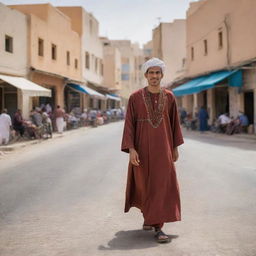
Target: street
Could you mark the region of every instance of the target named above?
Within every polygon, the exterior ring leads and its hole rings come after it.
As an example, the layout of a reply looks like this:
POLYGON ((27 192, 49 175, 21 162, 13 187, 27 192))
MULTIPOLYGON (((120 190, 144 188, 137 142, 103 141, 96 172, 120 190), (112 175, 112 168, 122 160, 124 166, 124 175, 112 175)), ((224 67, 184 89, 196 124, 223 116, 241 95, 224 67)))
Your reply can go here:
POLYGON ((18 150, 0 160, 0 256, 83 256, 112 255, 156 256, 160 255, 189 256, 256 256, 256 143, 228 138, 210 136, 185 132, 185 144, 180 147, 180 158, 177 164, 177 173, 180 185, 182 209, 182 222, 165 224, 164 230, 172 238, 169 244, 159 244, 154 241, 154 232, 141 230, 143 220, 139 211, 134 208, 127 214, 123 214, 128 155, 120 151, 123 121, 76 133, 18 150))

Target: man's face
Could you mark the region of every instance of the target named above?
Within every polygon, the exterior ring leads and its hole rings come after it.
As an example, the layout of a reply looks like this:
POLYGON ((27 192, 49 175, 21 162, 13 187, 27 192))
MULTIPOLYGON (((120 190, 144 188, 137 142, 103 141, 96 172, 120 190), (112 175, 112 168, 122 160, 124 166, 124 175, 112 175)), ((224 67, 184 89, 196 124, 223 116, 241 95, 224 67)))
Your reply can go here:
POLYGON ((148 85, 153 86, 159 86, 162 78, 163 78, 163 76, 162 69, 159 67, 153 67, 149 68, 145 74, 145 78, 147 79, 148 83, 148 85))

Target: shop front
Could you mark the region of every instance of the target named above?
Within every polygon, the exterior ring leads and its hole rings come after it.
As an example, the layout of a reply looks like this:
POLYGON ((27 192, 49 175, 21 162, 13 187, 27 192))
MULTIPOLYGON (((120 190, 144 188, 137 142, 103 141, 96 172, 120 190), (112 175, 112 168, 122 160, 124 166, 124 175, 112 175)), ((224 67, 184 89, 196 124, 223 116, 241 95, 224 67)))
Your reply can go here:
POLYGON ((107 109, 116 109, 122 107, 120 106, 121 100, 121 98, 114 94, 106 94, 107 104, 107 109))
POLYGON ((104 110, 105 103, 106 101, 106 97, 102 94, 84 85, 72 83, 68 83, 67 85, 66 94, 66 99, 65 104, 71 108, 71 107, 76 106, 81 108, 82 109, 89 109, 104 110))
POLYGON ((33 98, 41 96, 51 98, 51 91, 45 88, 22 77, 15 77, 3 75, 0 75, 0 106, 2 109, 6 107, 9 113, 12 117, 17 109, 21 109, 23 114, 24 119, 29 117, 29 113, 32 108, 33 104, 33 98))
POLYGON ((210 121, 217 117, 221 114, 226 113, 233 114, 237 112, 233 107, 234 103, 230 101, 230 93, 237 91, 237 89, 242 87, 242 70, 222 70, 224 71, 215 72, 208 75, 203 76, 195 78, 180 86, 174 89, 173 90, 174 95, 178 97, 182 97, 188 100, 182 100, 188 104, 182 106, 191 108, 191 101, 193 104, 192 109, 186 109, 187 112, 191 112, 195 114, 199 110, 201 106, 206 106, 210 115, 210 121), (193 95, 193 101, 191 96, 193 95))

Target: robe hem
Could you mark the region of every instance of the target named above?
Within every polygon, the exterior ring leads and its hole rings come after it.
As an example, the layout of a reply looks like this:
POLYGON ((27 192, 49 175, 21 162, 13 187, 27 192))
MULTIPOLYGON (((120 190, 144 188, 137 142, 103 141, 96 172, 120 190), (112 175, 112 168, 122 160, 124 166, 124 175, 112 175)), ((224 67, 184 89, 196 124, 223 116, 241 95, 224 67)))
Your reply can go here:
MULTIPOLYGON (((147 221, 147 224, 150 225, 154 225, 158 223, 165 223, 174 222, 181 221, 181 217, 176 217, 174 218, 167 218, 164 220, 158 221, 160 220, 152 221, 147 221)), ((141 212, 141 209, 139 207, 135 206, 131 206, 129 207, 125 207, 124 213, 128 213, 131 208, 133 207, 139 209, 141 212)))

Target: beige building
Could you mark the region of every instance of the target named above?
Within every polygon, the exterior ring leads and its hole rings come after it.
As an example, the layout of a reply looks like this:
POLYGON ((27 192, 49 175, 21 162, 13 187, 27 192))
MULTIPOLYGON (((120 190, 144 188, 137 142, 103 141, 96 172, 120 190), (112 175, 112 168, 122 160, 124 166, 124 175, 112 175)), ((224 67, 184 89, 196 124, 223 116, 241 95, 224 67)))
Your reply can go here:
POLYGON ((28 30, 27 25, 28 19, 23 13, 13 10, 6 6, 0 3, 0 36, 2 44, 0 46, 0 109, 7 108, 12 117, 17 108, 21 109, 25 118, 28 118, 30 110, 32 106, 32 98, 38 96, 49 96, 51 95, 50 91, 43 88, 33 83, 26 79, 28 68, 28 30))
POLYGON ((143 53, 142 49, 139 48, 138 44, 134 44, 129 40, 110 40, 112 46, 118 48, 121 54, 121 64, 122 62, 121 71, 121 86, 120 95, 123 99, 123 103, 126 104, 129 97, 131 93, 138 89, 143 87, 141 67, 142 63, 144 62, 143 53))
POLYGON ((115 47, 114 47, 107 43, 104 43, 104 59, 103 57, 104 70, 103 83, 108 89, 108 90, 116 93, 120 91, 121 89, 121 55, 119 50, 115 47))
POLYGON ((27 15, 29 31, 28 29, 29 51, 28 56, 30 69, 29 76, 30 80, 43 86, 51 90, 52 94, 51 100, 44 97, 39 97, 34 103, 34 105, 39 105, 49 103, 53 106, 59 105, 64 106, 64 89, 68 80, 81 81, 81 42, 79 34, 72 29, 70 18, 61 12, 56 8, 49 4, 34 4, 32 5, 12 5, 10 7, 19 11, 27 15))
POLYGON ((118 97, 119 94, 122 87, 121 82, 121 54, 118 48, 112 46, 110 40, 107 38, 103 37, 101 38, 103 45, 103 64, 104 68, 103 77, 103 84, 108 88, 107 101, 107 109, 120 107, 120 97, 118 97))
POLYGON ((143 50, 144 60, 146 61, 153 57, 153 42, 152 40, 143 45, 143 50))
MULTIPOLYGON (((72 29, 80 35, 81 39, 81 58, 82 80, 87 86, 97 91, 103 92, 108 90, 107 86, 104 85, 103 80, 103 46, 101 41, 99 37, 99 23, 95 17, 90 13, 83 9, 83 7, 58 7, 58 9, 70 18, 72 23, 72 29)), ((106 109, 106 100, 105 95, 99 96, 84 94, 83 97, 84 105, 87 107, 92 108, 106 109)))
POLYGON ((256 2, 252 0, 243 1, 239 0, 205 0, 191 3, 189 10, 187 12, 187 20, 186 24, 187 28, 187 71, 186 75, 187 79, 199 78, 208 74, 214 74, 218 71, 225 72, 223 71, 241 70, 242 74, 242 87, 232 87, 231 82, 233 75, 218 79, 214 82, 214 87, 208 90, 204 90, 200 93, 193 94, 183 97, 183 105, 189 111, 195 112, 202 105, 207 105, 210 114, 211 120, 224 112, 229 112, 231 116, 237 117, 239 110, 244 112, 249 118, 250 123, 255 127, 256 113, 256 71, 255 67, 256 49, 256 32, 254 28, 256 24, 256 18, 255 14, 256 6, 256 2))
POLYGON ((163 80, 162 79, 163 86, 167 86, 176 80, 181 78, 184 74, 185 69, 186 47, 186 21, 182 19, 172 21, 171 23, 160 23, 158 27, 153 30, 153 40, 152 38, 153 44, 153 56, 162 59, 165 63, 166 67, 166 71, 163 80))

